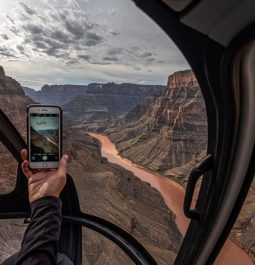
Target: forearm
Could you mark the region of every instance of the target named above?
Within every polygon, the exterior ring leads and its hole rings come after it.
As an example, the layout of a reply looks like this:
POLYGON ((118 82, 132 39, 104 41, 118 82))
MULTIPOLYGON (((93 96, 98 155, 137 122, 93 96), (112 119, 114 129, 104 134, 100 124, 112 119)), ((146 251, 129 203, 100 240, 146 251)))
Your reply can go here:
POLYGON ((18 258, 15 265, 22 265, 26 264, 35 265, 43 264, 45 265, 52 264, 56 264, 57 250, 58 238, 59 240, 61 225, 61 210, 62 204, 59 198, 52 197, 45 197, 34 201, 31 205, 31 220, 27 228, 22 242, 21 249, 18 255, 18 258))

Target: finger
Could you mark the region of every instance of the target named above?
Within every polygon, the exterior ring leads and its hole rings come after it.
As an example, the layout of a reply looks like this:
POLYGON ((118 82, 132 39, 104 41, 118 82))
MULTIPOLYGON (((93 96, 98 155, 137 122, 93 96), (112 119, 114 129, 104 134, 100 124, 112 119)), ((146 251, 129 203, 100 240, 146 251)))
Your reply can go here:
POLYGON ((67 165, 68 157, 67 155, 63 155, 60 161, 59 162, 58 172, 61 174, 65 175, 66 173, 67 165))
POLYGON ((31 178, 33 175, 32 171, 30 170, 28 161, 26 160, 24 161, 23 162, 21 166, 23 173, 25 174, 27 178, 31 178))
POLYGON ((27 149, 22 149, 21 152, 21 156, 23 160, 28 160, 28 153, 27 149))

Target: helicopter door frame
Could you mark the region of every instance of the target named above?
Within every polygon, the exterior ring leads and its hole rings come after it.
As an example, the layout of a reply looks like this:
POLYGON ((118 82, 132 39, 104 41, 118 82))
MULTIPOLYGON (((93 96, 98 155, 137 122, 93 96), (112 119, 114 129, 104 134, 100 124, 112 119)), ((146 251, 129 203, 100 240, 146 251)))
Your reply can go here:
MULTIPOLYGON (((251 129, 249 123, 246 124, 243 114, 247 112, 254 117, 254 113, 244 109, 244 103, 240 109, 240 90, 246 83, 236 86, 237 80, 233 81, 234 74, 237 74, 236 69, 230 68, 237 50, 222 45, 203 34, 182 23, 180 19, 195 7, 201 1, 194 1, 191 6, 179 13, 174 11, 166 4, 161 1, 153 0, 132 0, 135 4, 159 25, 178 47, 192 68, 200 86, 205 100, 208 120, 208 140, 207 155, 212 157, 213 168, 204 174, 196 206, 192 213, 189 227, 178 254, 174 265, 209 265, 213 263, 227 238, 243 204, 255 172, 255 158, 254 151, 242 149, 241 131, 247 124, 247 129, 251 129), (242 181, 239 182, 239 190, 234 199, 228 191, 231 186, 237 185, 235 173, 233 171, 236 165, 233 159, 239 159, 238 149, 248 153, 245 157, 249 160, 241 174, 242 181), (226 214, 222 210, 227 200, 231 208, 226 214), (224 219, 221 229, 217 231, 217 224, 219 219, 224 219), (207 244, 211 243, 209 248, 207 244)), ((250 39, 255 39, 254 24, 242 34, 231 45, 238 49, 250 39)), ((236 78, 240 81, 241 77, 239 74, 236 78)), ((252 149, 254 143, 250 142, 252 149)), ((188 195, 193 193, 188 190, 188 195)))

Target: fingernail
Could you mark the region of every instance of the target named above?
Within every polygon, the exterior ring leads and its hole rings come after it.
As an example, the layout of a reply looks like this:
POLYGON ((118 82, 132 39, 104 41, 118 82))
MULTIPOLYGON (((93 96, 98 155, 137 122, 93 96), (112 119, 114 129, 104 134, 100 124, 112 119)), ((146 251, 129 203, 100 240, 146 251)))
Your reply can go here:
POLYGON ((68 155, 64 155, 64 158, 67 162, 68 158, 68 155))

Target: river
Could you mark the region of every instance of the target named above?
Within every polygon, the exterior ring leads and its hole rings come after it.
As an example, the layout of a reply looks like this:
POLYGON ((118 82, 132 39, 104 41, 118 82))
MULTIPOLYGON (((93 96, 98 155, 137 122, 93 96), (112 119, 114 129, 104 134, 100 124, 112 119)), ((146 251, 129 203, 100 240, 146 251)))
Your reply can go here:
MULTIPOLYGON (((183 210, 183 204, 184 200, 185 190, 182 186, 175 182, 158 174, 145 169, 120 156, 115 146, 109 139, 109 138, 103 135, 94 133, 90 133, 88 134, 101 142, 101 155, 105 158, 111 163, 117 164, 129 171, 133 172, 134 175, 143 181, 148 183, 160 192, 165 202, 168 207, 175 215, 175 222, 180 232, 184 236, 188 228, 189 223, 189 219, 184 215, 183 210)), ((214 265, 253 265, 252 261, 248 254, 236 245, 232 240, 228 239, 225 244, 223 248, 214 265)))

